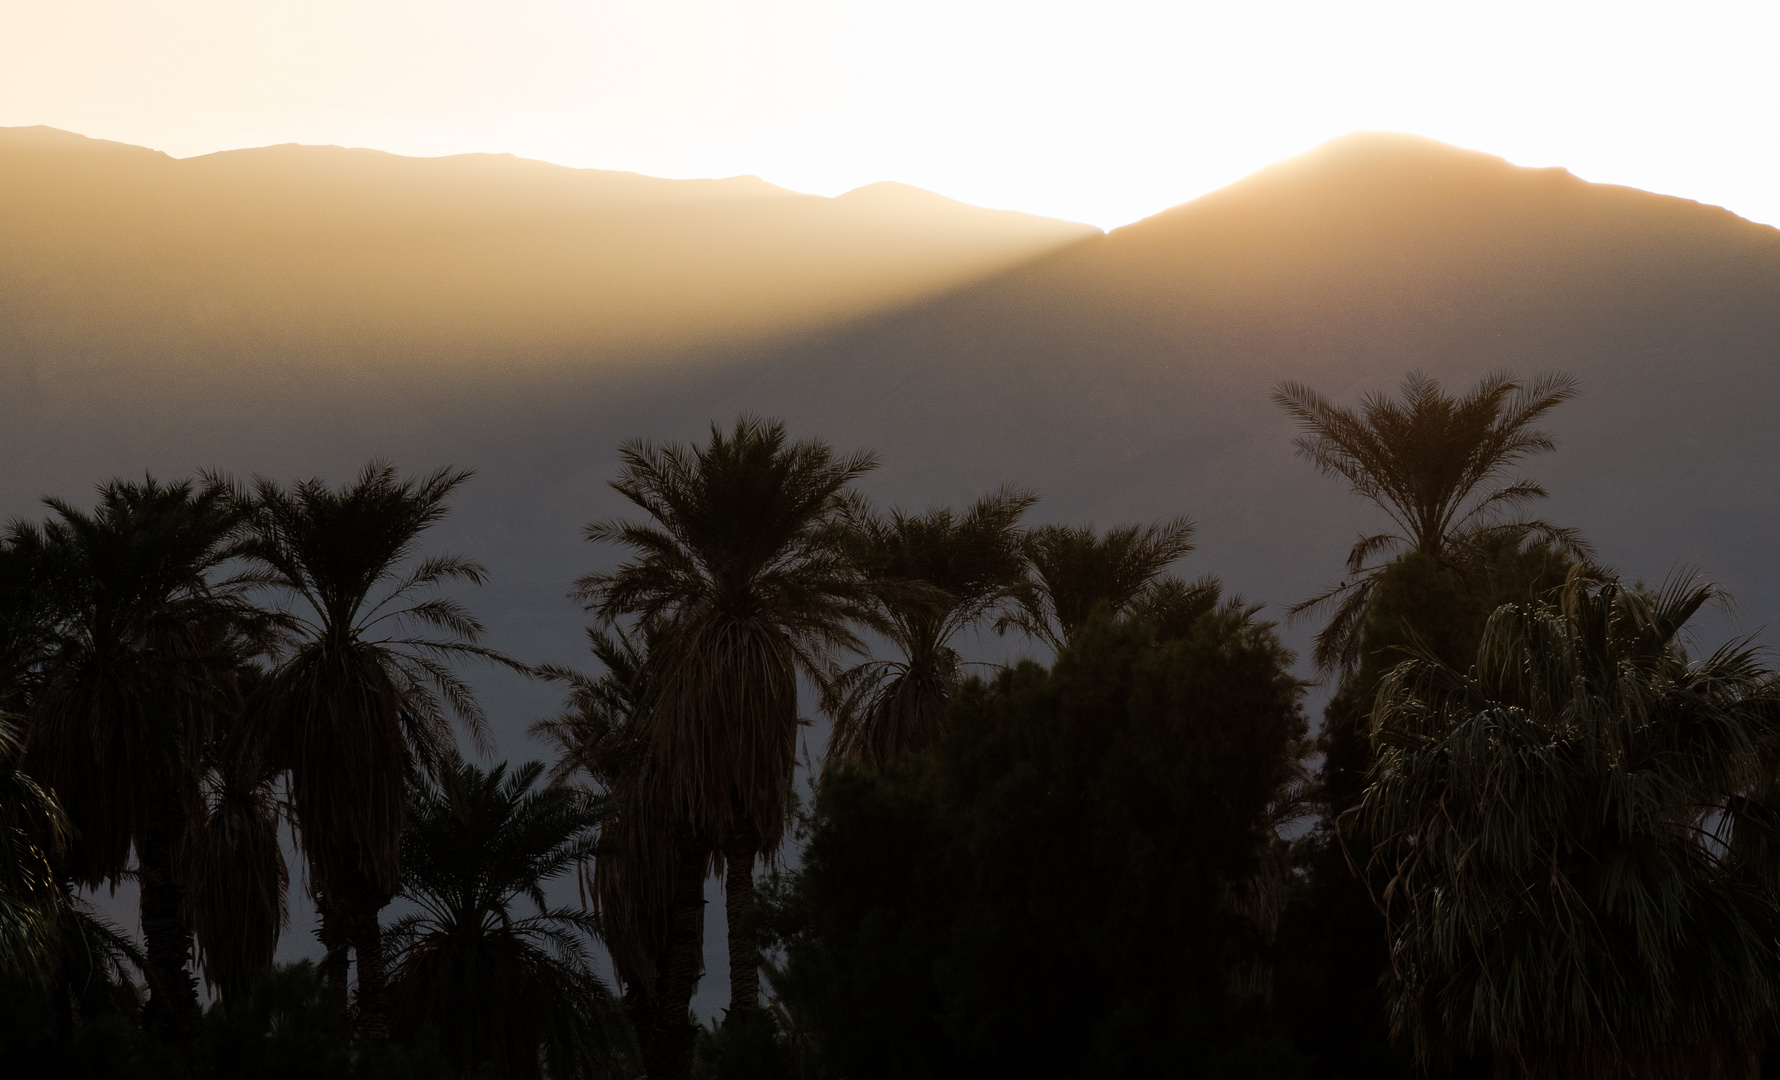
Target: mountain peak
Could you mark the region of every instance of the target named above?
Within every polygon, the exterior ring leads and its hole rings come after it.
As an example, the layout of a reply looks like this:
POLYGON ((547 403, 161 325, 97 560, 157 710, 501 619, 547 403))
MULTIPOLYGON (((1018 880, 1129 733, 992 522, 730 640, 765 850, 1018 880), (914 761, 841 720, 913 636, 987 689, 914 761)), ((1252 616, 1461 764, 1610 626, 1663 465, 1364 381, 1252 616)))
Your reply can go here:
POLYGON ((1156 238, 1180 228, 1218 228, 1242 232, 1252 242, 1266 235, 1347 232, 1357 234, 1392 233, 1429 227, 1443 233, 1483 226, 1494 215, 1523 223, 1579 212, 1579 200, 1601 210, 1627 213, 1634 204, 1659 214, 1708 214, 1742 222, 1723 209, 1627 187, 1583 181, 1562 167, 1520 167, 1501 157, 1408 134, 1370 131, 1340 136, 1297 156, 1266 167, 1213 192, 1117 231, 1121 235, 1149 234, 1156 238))

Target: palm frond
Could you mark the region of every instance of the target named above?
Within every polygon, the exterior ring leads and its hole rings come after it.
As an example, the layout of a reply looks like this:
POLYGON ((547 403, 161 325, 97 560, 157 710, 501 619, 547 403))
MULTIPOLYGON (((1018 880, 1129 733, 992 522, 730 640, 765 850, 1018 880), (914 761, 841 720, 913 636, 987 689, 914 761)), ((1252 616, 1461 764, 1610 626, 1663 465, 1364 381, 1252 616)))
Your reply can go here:
POLYGON ((1775 962, 1780 909, 1770 878, 1766 767, 1780 745, 1780 705, 1775 676, 1746 644, 1727 646, 1702 661, 1689 660, 1677 637, 1715 590, 1699 580, 1676 579, 1654 594, 1625 588, 1608 575, 1578 569, 1555 602, 1504 606, 1490 617, 1474 668, 1462 673, 1425 656, 1405 661, 1384 678, 1372 719, 1376 762, 1352 824, 1377 842, 1374 858, 1388 880, 1379 900, 1392 926, 1392 1022, 1427 1061, 1456 1049, 1483 1048, 1521 1063, 1528 1076, 1618 1076, 1634 1065, 1659 1075, 1744 1076, 1750 1051, 1780 998, 1775 962))
MULTIPOLYGON (((1525 457, 1555 448, 1553 437, 1529 426, 1578 392, 1574 378, 1547 374, 1526 385, 1507 373, 1491 373, 1464 395, 1451 395, 1424 373, 1411 372, 1395 395, 1365 394, 1358 409, 1342 407, 1301 383, 1281 383, 1272 398, 1299 425, 1298 452, 1325 474, 1344 479, 1354 493, 1374 503, 1397 528, 1361 540, 1348 555, 1349 575, 1381 573, 1375 557, 1397 544, 1453 567, 1471 561, 1478 538, 1540 537, 1579 558, 1587 557, 1586 546, 1574 532, 1535 521, 1503 521, 1504 514, 1546 496, 1545 488, 1527 478, 1507 480, 1507 473, 1525 457)), ((1315 660, 1327 670, 1348 670, 1357 662, 1363 614, 1342 603, 1336 610, 1346 618, 1339 630, 1332 625, 1320 635, 1315 660)), ((1293 608, 1300 612, 1327 602, 1332 593, 1293 608)))
POLYGON ((504 764, 488 772, 463 762, 441 771, 436 784, 417 789, 404 846, 403 895, 420 908, 389 928, 396 974, 394 993, 398 1023, 409 1030, 431 1025, 460 1069, 490 1066, 507 1076, 615 1077, 623 1074, 636 1050, 618 1003, 595 974, 591 946, 604 929, 592 912, 547 905, 543 886, 581 865, 592 852, 594 830, 611 812, 603 803, 567 787, 537 787, 546 770, 534 761, 509 772, 504 764), (521 897, 530 901, 534 915, 516 915, 512 908, 521 897))
POLYGON ((720 838, 736 828, 757 836, 766 851, 776 847, 788 811, 797 726, 796 691, 799 672, 818 678, 835 652, 862 648, 853 625, 877 623, 873 585, 848 554, 849 485, 876 465, 870 453, 841 456, 820 441, 790 442, 783 424, 743 417, 728 432, 713 425, 709 442, 698 446, 627 443, 620 451, 622 467, 612 486, 646 514, 648 520, 600 522, 588 527, 589 539, 621 545, 630 556, 614 570, 583 576, 574 592, 608 628, 633 620, 663 628, 648 657, 657 699, 652 711, 648 775, 667 787, 668 803, 698 831, 720 838))
POLYGON ((1043 526, 1028 532, 1025 552, 1032 570, 1030 579, 1014 597, 1019 607, 996 621, 998 632, 1015 627, 1058 650, 1064 646, 1097 608, 1104 606, 1114 615, 1122 615, 1167 568, 1194 549, 1192 538, 1195 528, 1190 519, 1181 517, 1146 526, 1119 526, 1101 534, 1091 527, 1043 526))
POLYGON ((255 480, 249 505, 252 531, 240 550, 283 603, 292 640, 272 681, 268 718, 278 759, 290 770, 292 804, 310 865, 311 886, 324 894, 377 908, 393 894, 399 880, 400 842, 410 769, 440 767, 456 756, 450 718, 458 719, 481 748, 488 745, 485 715, 471 687, 455 670, 463 660, 490 662, 528 673, 526 666, 479 643, 483 626, 458 598, 438 591, 454 584, 481 585, 488 575, 482 565, 457 554, 421 554, 421 536, 448 513, 448 499, 473 473, 445 466, 421 477, 403 477, 388 463, 372 462, 352 482, 337 488, 316 477, 285 486, 266 479, 255 480))

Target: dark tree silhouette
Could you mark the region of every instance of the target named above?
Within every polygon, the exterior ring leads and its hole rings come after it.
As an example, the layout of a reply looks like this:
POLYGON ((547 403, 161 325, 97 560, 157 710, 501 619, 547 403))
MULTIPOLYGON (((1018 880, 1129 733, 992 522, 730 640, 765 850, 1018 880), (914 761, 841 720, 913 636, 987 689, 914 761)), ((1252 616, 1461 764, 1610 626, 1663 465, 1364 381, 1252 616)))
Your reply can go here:
POLYGON ((648 657, 658 671, 643 783, 664 792, 669 813, 686 827, 688 844, 712 844, 723 853, 730 932, 731 1012, 741 1016, 759 1009, 759 964, 752 928, 754 861, 777 850, 790 809, 796 744, 798 673, 819 677, 834 649, 859 647, 851 623, 871 620, 867 585, 846 551, 843 513, 849 484, 875 465, 869 453, 840 458, 821 441, 789 442, 782 424, 743 417, 728 433, 713 426, 709 443, 701 447, 631 443, 622 448, 623 470, 612 486, 648 515, 648 523, 613 521, 588 526, 588 539, 627 547, 633 556, 614 570, 584 576, 575 592, 608 625, 629 618, 662 620, 662 630, 648 657))
POLYGON ((1717 590, 1683 578, 1654 595, 1578 570, 1554 604, 1504 605, 1491 617, 1473 667, 1462 672, 1429 657, 1405 661, 1384 678, 1373 715, 1376 763, 1355 817, 1375 843, 1393 954, 1388 987, 1394 1028, 1429 1062, 1456 1051, 1492 1050, 1502 1077, 1751 1077, 1780 997, 1780 912, 1771 803, 1774 761, 1780 754, 1780 700, 1773 675, 1750 646, 1734 644, 1693 662, 1677 642, 1687 623, 1717 590))
POLYGON ((567 708, 559 716, 534 724, 531 733, 555 745, 561 754, 551 773, 553 784, 567 784, 583 776, 610 800, 612 813, 600 823, 597 857, 582 879, 608 931, 607 941, 626 999, 645 1069, 651 1076, 669 1073, 686 1051, 687 1009, 703 964, 703 888, 709 852, 683 818, 677 818, 661 784, 647 771, 649 722, 655 706, 657 668, 649 663, 650 645, 661 637, 662 624, 648 619, 636 627, 588 628, 591 651, 605 669, 597 678, 547 664, 539 673, 568 686, 567 708))
POLYGON ((193 820, 186 853, 189 904, 194 925, 199 961, 207 982, 232 1004, 245 998, 258 978, 271 970, 280 936, 287 925, 289 875, 279 838, 282 813, 278 774, 266 738, 267 679, 259 667, 245 666, 239 674, 246 691, 242 712, 221 722, 208 750, 204 800, 193 820))
POLYGON ((1167 568, 1193 550, 1193 523, 1183 517, 1151 526, 1124 525, 1098 534, 1092 527, 1044 526, 1029 531, 1024 548, 1031 567, 1031 577, 1017 594, 1018 608, 997 621, 997 630, 1016 628, 1060 651, 1101 604, 1114 616, 1126 614, 1141 604, 1167 568))
POLYGON ((1508 516, 1547 493, 1536 481, 1508 478, 1509 469, 1528 455, 1555 448, 1552 437, 1530 425, 1578 392, 1573 377, 1553 374, 1524 385, 1508 374, 1491 374, 1460 398, 1445 393, 1436 380, 1412 372, 1401 386, 1400 399, 1377 393, 1365 395, 1358 410, 1341 407, 1301 383, 1283 383, 1271 396, 1305 432, 1295 441, 1299 452, 1326 474, 1339 477, 1387 513, 1395 529, 1362 537, 1349 552, 1346 578, 1334 587, 1289 609, 1294 615, 1333 605, 1331 621, 1317 637, 1312 659, 1321 669, 1351 671, 1359 661, 1362 623, 1389 554, 1415 551, 1446 567, 1463 569, 1477 562, 1480 549, 1535 535, 1580 559, 1590 552, 1574 531, 1541 521, 1508 516))
POLYGON ((0 717, 0 966, 33 984, 44 985, 52 978, 57 943, 57 911, 61 894, 54 865, 65 852, 70 830, 65 816, 53 798, 18 767, 24 745, 16 726, 0 717))
POLYGON ((271 753, 289 773, 292 802, 322 920, 330 977, 342 999, 345 991, 345 947, 349 942, 357 960, 359 1023, 373 1043, 388 1036, 379 912, 399 889, 400 845, 410 776, 456 757, 449 717, 455 715, 481 741, 485 716, 471 689, 452 669, 461 660, 488 660, 524 671, 523 666, 480 644, 481 625, 460 602, 438 590, 453 583, 481 584, 486 574, 479 564, 455 555, 420 556, 420 536, 447 513, 446 499, 471 474, 444 468, 420 479, 402 479, 387 465, 371 465, 354 482, 336 490, 317 478, 285 488, 268 480, 256 481, 250 556, 262 566, 264 580, 278 592, 295 642, 275 672, 267 690, 271 753))
POLYGON ((822 775, 803 859, 772 911, 787 961, 774 983, 795 1021, 814 1038, 828 1076, 908 1078, 954 1075, 1009 1077, 1269 1076, 1276 1062, 1258 997, 1239 1004, 1255 986, 1246 922, 1232 916, 1229 889, 1252 878, 1270 842, 1270 810, 1297 777, 1304 725, 1291 658, 1268 627, 1236 609, 1204 615, 1194 633, 1162 643, 1141 620, 1090 619, 1048 672, 1031 661, 959 689, 942 740, 878 773, 842 762, 822 775))
POLYGON ((564 786, 536 788, 545 767, 531 762, 508 774, 504 764, 488 772, 466 763, 441 768, 437 783, 417 789, 403 843, 402 896, 420 909, 398 920, 388 932, 394 971, 392 998, 399 1027, 409 1032, 431 1026, 460 1070, 488 1066, 503 1080, 621 1077, 633 1050, 621 1007, 594 971, 592 949, 602 930, 596 918, 581 907, 551 906, 544 891, 552 881, 573 874, 593 854, 595 826, 610 812, 604 801, 564 786))
POLYGON ((978 501, 962 514, 939 508, 916 516, 893 510, 887 517, 863 510, 854 517, 854 555, 878 589, 873 598, 882 632, 899 655, 897 659, 871 660, 846 669, 835 667, 824 686, 823 707, 836 720, 829 753, 878 769, 903 752, 925 748, 938 738, 947 705, 963 677, 964 662, 951 643, 958 634, 996 615, 1019 591, 1028 569, 1018 518, 1038 500, 1028 493, 1007 489, 978 501))
POLYGON ((101 486, 98 506, 90 514, 52 498, 53 516, 41 526, 15 524, 8 538, 14 557, 29 565, 44 605, 40 664, 29 706, 27 768, 46 782, 66 812, 75 836, 66 870, 86 885, 119 880, 136 852, 153 1021, 182 1029, 198 1016, 195 982, 190 969, 192 928, 185 876, 178 856, 200 805, 203 749, 218 720, 238 708, 234 668, 260 625, 239 578, 215 579, 218 569, 234 555, 242 516, 234 491, 220 479, 164 484, 149 478, 140 483, 116 481, 101 486))

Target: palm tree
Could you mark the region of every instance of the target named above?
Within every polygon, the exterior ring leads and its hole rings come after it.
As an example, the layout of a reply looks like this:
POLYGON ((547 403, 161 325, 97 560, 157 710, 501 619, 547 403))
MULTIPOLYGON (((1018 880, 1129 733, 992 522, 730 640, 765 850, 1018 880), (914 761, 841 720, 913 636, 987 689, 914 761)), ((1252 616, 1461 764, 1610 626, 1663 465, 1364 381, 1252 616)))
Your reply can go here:
POLYGON ((756 856, 776 852, 792 802, 799 670, 816 679, 835 649, 860 647, 850 623, 871 621, 867 585, 847 553, 843 520, 849 484, 876 464, 868 453, 839 457, 821 441, 788 442, 783 424, 743 417, 728 434, 714 425, 706 447, 627 443, 615 489, 648 514, 649 523, 610 521, 588 526, 588 539, 621 544, 633 557, 612 570, 579 579, 575 592, 603 622, 658 618, 664 627, 649 656, 657 682, 642 783, 660 790, 668 814, 685 829, 682 846, 710 845, 723 853, 730 938, 731 1013, 741 1015, 759 1009, 759 960, 752 934, 753 867, 756 856))
POLYGON ((1030 579, 1017 595, 1019 608, 996 622, 998 632, 1014 627, 1060 651, 1100 605, 1106 605, 1116 617, 1140 608, 1166 568, 1193 550, 1192 538, 1195 528, 1190 520, 1180 517, 1160 524, 1122 526, 1098 534, 1092 527, 1044 526, 1029 532, 1024 549, 1033 571, 1030 579))
POLYGON ((19 726, 0 717, 0 986, 24 988, 51 1007, 46 1019, 66 1025, 80 1015, 133 1010, 136 1002, 130 971, 144 969, 147 961, 123 933, 97 914, 60 875, 72 838, 69 823, 53 797, 20 768, 25 745, 19 726))
POLYGON ((864 510, 855 515, 855 556, 879 588, 872 599, 884 634, 900 654, 900 659, 868 661, 846 669, 836 668, 824 686, 823 707, 836 721, 828 754, 881 769, 900 753, 922 749, 938 738, 946 706, 962 677, 964 662, 951 643, 958 634, 986 620, 1017 594, 1028 570, 1018 518, 1037 501, 1035 496, 1010 488, 980 500, 962 514, 938 508, 916 516, 893 510, 887 518, 864 510))
POLYGON ((66 869, 76 881, 89 885, 120 879, 135 851, 151 991, 150 1014, 155 1021, 181 1028, 198 1014, 186 885, 179 859, 199 797, 202 750, 218 718, 236 708, 235 667, 242 652, 253 652, 261 620, 246 600, 241 579, 214 580, 214 575, 234 554, 242 516, 230 485, 212 476, 200 484, 114 481, 101 486, 98 507, 89 514, 57 500, 47 500, 55 515, 40 527, 20 522, 9 530, 10 558, 30 566, 44 611, 29 707, 27 767, 51 788, 75 832, 66 869))
POLYGON ((1463 673, 1428 657, 1406 661, 1384 678, 1372 719, 1377 761, 1354 817, 1375 843, 1392 958, 1388 989, 1393 1027, 1428 1061, 1451 1051, 1493 1051, 1499 1077, 1754 1077, 1762 1039, 1780 1002, 1780 896, 1776 890, 1774 775, 1780 752, 1780 694, 1754 649, 1734 643, 1696 662, 1676 643, 1689 620, 1716 591, 1684 579, 1655 595, 1577 571, 1556 604, 1504 605, 1490 619, 1474 667, 1463 673))
POLYGON ((648 734, 657 696, 656 666, 649 662, 651 646, 663 636, 660 620, 647 620, 637 626, 587 630, 592 653, 605 669, 597 679, 552 664, 539 667, 539 675, 568 685, 568 708, 561 715, 533 724, 531 733, 556 745, 560 755, 550 774, 553 785, 567 785, 583 774, 608 800, 613 810, 600 824, 596 858, 581 882, 605 925, 608 944, 648 1075, 674 1075, 676 1055, 685 1054, 685 1014, 703 964, 703 888, 710 845, 700 845, 685 822, 676 819, 648 765, 648 734))
POLYGON ((541 763, 527 763, 508 775, 504 764, 486 772, 465 762, 440 769, 437 785, 417 788, 403 841, 402 896, 419 908, 391 927, 395 1015, 407 1031, 431 1025, 460 1070, 488 1066, 502 1079, 617 1077, 632 1048, 621 1008, 593 970, 591 946, 601 933, 597 919, 582 908, 551 907, 544 892, 551 881, 572 873, 593 854, 595 827, 609 811, 603 801, 568 787, 533 788, 545 771, 541 763), (514 910, 523 896, 536 912, 526 916, 514 910))
POLYGON ((263 581, 282 594, 283 613, 296 641, 271 678, 268 745, 278 767, 288 770, 291 800, 319 909, 331 983, 344 1006, 346 946, 357 955, 359 1026, 374 1043, 387 1037, 380 913, 400 884, 400 846, 410 778, 456 756, 450 717, 456 716, 479 742, 486 738, 484 714, 471 688, 452 669, 455 661, 488 660, 524 671, 524 667, 479 643, 482 626, 460 602, 438 591, 454 583, 482 584, 486 573, 479 564, 455 555, 419 555, 419 537, 447 513, 446 498, 472 474, 443 468, 421 479, 400 479, 391 465, 372 464, 352 483, 336 490, 317 478, 284 487, 263 478, 254 484, 253 534, 244 551, 263 568, 263 581))
POLYGON ((56 911, 60 892, 55 867, 67 847, 70 830, 65 816, 53 798, 19 768, 24 743, 16 726, 0 717, 0 967, 33 983, 46 984, 52 975, 58 943, 56 911))
POLYGON ((282 815, 278 776, 266 745, 264 716, 266 677, 260 668, 245 667, 240 678, 250 687, 243 712, 221 724, 209 748, 202 812, 195 817, 186 853, 190 908, 196 934, 199 962, 206 980, 231 1005, 245 1000, 256 979, 272 968, 279 938, 288 921, 288 871, 278 836, 282 815))
MULTIPOLYGON (((107 1012, 133 1012, 137 1005, 131 972, 144 970, 147 961, 127 936, 76 894, 65 873, 73 831, 60 805, 22 767, 26 745, 22 716, 29 713, 32 694, 52 639, 32 553, 0 540, 0 973, 0 981, 41 995, 51 1010, 46 1018, 65 1027, 78 1016, 107 1012)), ((15 1022, 31 1023, 30 1018, 14 1016, 15 1022)))
POLYGON ((1365 395, 1358 410, 1340 407, 1307 386, 1292 382, 1279 384, 1272 396, 1305 433, 1294 442, 1299 454, 1385 511, 1394 529, 1362 537, 1349 552, 1346 579, 1324 592, 1289 609, 1292 616, 1332 604, 1335 614, 1316 640, 1312 658, 1323 671, 1351 671, 1360 659, 1362 623, 1388 560, 1378 560, 1386 553, 1414 551, 1449 569, 1470 569, 1484 548, 1537 535, 1578 559, 1590 553, 1574 531, 1534 519, 1502 519, 1527 503, 1548 496, 1544 488, 1530 479, 1507 480, 1509 469, 1525 457, 1556 447, 1552 436, 1529 425, 1577 393, 1575 378, 1552 373, 1524 385, 1509 374, 1490 374, 1461 398, 1446 394, 1436 380, 1415 371, 1402 384, 1400 400, 1376 393, 1365 395))

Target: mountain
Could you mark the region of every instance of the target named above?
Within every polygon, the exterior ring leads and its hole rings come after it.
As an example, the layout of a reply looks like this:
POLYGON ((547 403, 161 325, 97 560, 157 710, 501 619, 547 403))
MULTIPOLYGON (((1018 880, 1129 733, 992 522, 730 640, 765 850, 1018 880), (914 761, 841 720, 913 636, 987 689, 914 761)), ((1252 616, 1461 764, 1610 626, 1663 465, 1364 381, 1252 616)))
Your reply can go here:
POLYGON ((0 333, 14 424, 54 416, 59 428, 103 412, 110 441, 157 447, 215 402, 243 410, 218 450, 264 435, 263 420, 295 439, 313 422, 338 426, 344 415, 391 430, 427 425, 426 409, 412 406, 415 387, 470 395, 568 373, 649 375, 693 355, 709 357, 791 337, 935 293, 1099 231, 1085 226, 971 207, 899 185, 877 185, 833 199, 795 194, 750 177, 710 181, 673 181, 485 155, 420 160, 336 147, 278 146, 185 159, 44 128, 0 129, 0 333))
POLYGON ((1690 201, 1584 182, 1560 169, 1520 169, 1496 158, 1406 136, 1367 134, 1343 138, 1188 204, 969 286, 781 352, 733 375, 722 393, 689 389, 670 416, 764 410, 887 452, 899 497, 959 499, 1008 479, 1044 493, 1044 515, 1107 522, 1187 512, 1200 522, 1201 549, 1183 566, 1218 572, 1257 599, 1288 603, 1337 578, 1346 546, 1375 516, 1293 454, 1290 427, 1266 395, 1281 380, 1303 381, 1342 401, 1395 386, 1414 368, 1460 388, 1488 371, 1567 371, 1581 378, 1583 395, 1550 417, 1561 449, 1526 466, 1553 491, 1540 514, 1582 528, 1609 562, 1654 581, 1682 565, 1697 566, 1735 591, 1755 627, 1780 614, 1780 575, 1770 555, 1780 518, 1780 231, 1690 201))
MULTIPOLYGON (((422 160, 331 148, 277 147, 184 160, 44 129, 0 129, 0 452, 0 514, 37 515, 45 492, 78 498, 103 476, 202 469, 343 479, 374 456, 420 471, 448 461, 480 470, 436 540, 487 562, 494 580, 471 599, 496 645, 528 660, 582 663, 581 613, 563 596, 570 580, 607 557, 579 540, 583 523, 624 511, 608 488, 620 439, 690 439, 746 410, 786 418, 797 432, 882 454, 867 490, 900 503, 960 502, 1010 480, 1042 493, 1034 519, 1111 522, 1191 514, 1201 542, 1182 570, 1217 573, 1253 599, 1288 605, 1338 577, 1348 544, 1378 517, 1292 454, 1290 426, 1266 398, 1273 384, 1297 379, 1349 403, 1420 368, 1458 387, 1491 370, 1573 372, 1584 392, 1549 418, 1561 448, 1526 467, 1553 492, 1541 515, 1583 529, 1606 561, 1652 581, 1692 564, 1733 589, 1753 631, 1780 614, 1780 422, 1780 232, 1689 201, 1593 183, 1412 137, 1372 134, 1343 138, 1180 207, 1111 233, 967 207, 898 184, 873 185, 833 200, 794 195, 753 179, 666 181, 485 156, 422 160)), ((492 674, 482 677, 503 756, 536 753, 520 732, 554 705, 551 689, 492 674)), ((706 986, 722 986, 722 948, 715 950, 706 986)), ((1019 647, 986 640, 984 656, 1019 647)))
MULTIPOLYGON (((1780 611, 1780 574, 1770 567, 1780 447, 1780 233, 1717 208, 1575 178, 1404 135, 1353 135, 1114 233, 964 206, 900 184, 876 184, 833 200, 791 194, 754 179, 667 181, 487 156, 421 160, 340 148, 276 147, 184 160, 44 129, 6 129, 0 145, 0 367, 6 375, 0 513, 30 514, 40 493, 76 495, 107 474, 222 467, 238 474, 345 476, 375 456, 418 470, 447 461, 480 469, 442 539, 489 562, 495 583, 477 599, 500 645, 526 658, 578 661, 580 616, 562 592, 601 555, 578 540, 581 523, 621 509, 606 488, 622 438, 689 438, 746 410, 787 418, 797 431, 881 452, 873 494, 907 503, 964 500, 1008 480, 1041 492, 1039 519, 1117 521, 1187 513, 1199 521, 1201 548, 1183 568, 1216 573, 1257 600, 1289 604, 1331 579, 1370 512, 1291 454, 1291 430, 1266 393, 1289 378, 1349 401, 1419 368, 1459 386, 1490 370, 1574 372, 1584 394, 1551 418, 1562 448, 1528 466, 1554 492, 1544 516, 1583 528, 1608 561, 1649 579, 1694 564, 1731 587, 1758 623, 1780 611)), ((547 691, 496 682, 504 743, 549 702, 547 691)))

